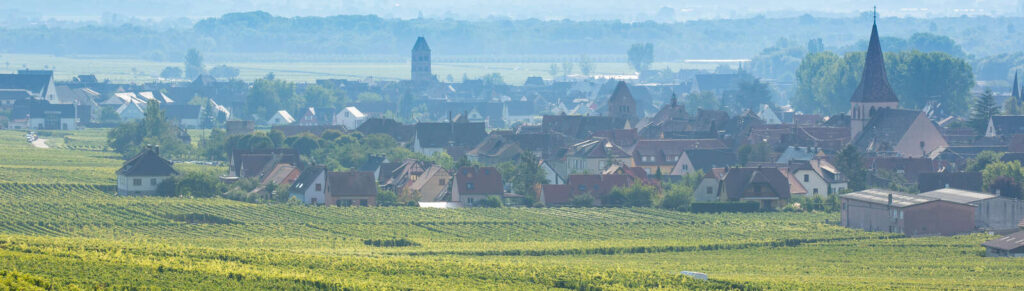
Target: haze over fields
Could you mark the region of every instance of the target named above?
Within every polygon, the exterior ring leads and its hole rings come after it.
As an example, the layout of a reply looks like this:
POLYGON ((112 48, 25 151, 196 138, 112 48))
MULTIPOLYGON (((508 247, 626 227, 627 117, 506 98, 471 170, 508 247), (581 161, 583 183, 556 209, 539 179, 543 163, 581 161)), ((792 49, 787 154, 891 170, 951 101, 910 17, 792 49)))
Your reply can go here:
MULTIPOLYGON (((376 14, 385 17, 414 18, 420 15, 430 18, 477 19, 492 17, 586 20, 592 19, 634 21, 654 20, 659 21, 748 17, 760 14, 771 16, 792 16, 806 13, 824 15, 850 15, 870 10, 873 3, 860 1, 828 1, 828 5, 820 5, 821 1, 799 0, 782 2, 753 0, 725 1, 700 0, 696 1, 645 0, 631 1, 626 6, 622 1, 606 0, 573 0, 553 1, 531 0, 516 1, 434 0, 349 0, 334 1, 314 0, 221 0, 199 1, 149 0, 130 1, 120 0, 77 1, 63 0, 42 0, 38 1, 6 1, 0 4, 0 10, 15 11, 21 15, 66 19, 109 19, 114 14, 145 18, 200 18, 217 16, 231 12, 260 10, 283 16, 325 16, 343 14, 376 14)), ((930 1, 920 0, 884 1, 879 9, 882 14, 896 16, 935 17, 969 15, 1012 16, 1020 15, 1020 2, 1015 0, 976 1, 960 0, 930 1)))

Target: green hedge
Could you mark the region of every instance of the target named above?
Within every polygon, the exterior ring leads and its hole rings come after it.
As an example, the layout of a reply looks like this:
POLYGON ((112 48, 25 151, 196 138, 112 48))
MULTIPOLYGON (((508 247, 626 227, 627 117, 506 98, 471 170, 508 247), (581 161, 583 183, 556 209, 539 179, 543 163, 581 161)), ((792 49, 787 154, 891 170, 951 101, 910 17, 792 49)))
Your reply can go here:
POLYGON ((730 212, 748 213, 760 211, 760 204, 752 201, 746 202, 693 202, 691 208, 693 213, 707 213, 730 212))

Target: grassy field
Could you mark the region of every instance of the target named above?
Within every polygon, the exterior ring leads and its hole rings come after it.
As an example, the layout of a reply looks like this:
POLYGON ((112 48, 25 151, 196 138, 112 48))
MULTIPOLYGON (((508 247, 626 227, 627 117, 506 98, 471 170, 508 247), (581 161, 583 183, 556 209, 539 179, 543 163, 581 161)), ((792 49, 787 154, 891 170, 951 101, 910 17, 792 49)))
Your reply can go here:
MULTIPOLYGON (((78 74, 95 74, 101 80, 108 79, 113 82, 142 83, 156 80, 161 71, 168 66, 184 67, 181 62, 159 62, 130 58, 79 56, 75 57, 61 57, 49 55, 14 54, 2 54, 0 58, 0 71, 7 71, 11 72, 24 67, 35 69, 54 69, 57 80, 69 80, 78 74)), ((344 79, 362 79, 371 77, 389 80, 396 79, 409 79, 409 63, 312 62, 269 62, 249 62, 225 63, 240 69, 240 79, 251 81, 273 71, 277 78, 301 82, 311 82, 317 79, 337 78, 344 79)), ((539 76, 550 78, 549 70, 551 63, 433 63, 432 72, 442 81, 450 74, 455 81, 460 81, 463 75, 473 78, 492 73, 499 73, 508 84, 522 84, 528 76, 539 76)), ((626 63, 594 63, 597 74, 610 75, 631 74, 632 72, 626 63)), ((667 67, 676 70, 683 68, 700 69, 715 69, 715 64, 676 63, 654 63, 651 68, 662 69, 667 67)), ((209 68, 221 63, 207 63, 209 68)))
MULTIPOLYGON (((0 289, 125 289, 129 288, 208 289, 433 289, 453 290, 472 289, 521 290, 562 289, 800 289, 823 290, 846 289, 1024 289, 1024 259, 984 258, 979 244, 990 237, 982 234, 956 237, 906 238, 890 234, 858 231, 836 226, 837 213, 694 214, 646 208, 551 208, 487 209, 351 208, 253 204, 217 198, 197 199, 146 197, 120 197, 113 195, 113 172, 121 163, 114 154, 55 144, 52 149, 36 149, 21 140, 18 132, 0 131, 0 185, 0 289), (678 274, 685 270, 708 273, 712 281, 693 280, 678 274)), ((86 144, 103 132, 54 132, 86 144)))

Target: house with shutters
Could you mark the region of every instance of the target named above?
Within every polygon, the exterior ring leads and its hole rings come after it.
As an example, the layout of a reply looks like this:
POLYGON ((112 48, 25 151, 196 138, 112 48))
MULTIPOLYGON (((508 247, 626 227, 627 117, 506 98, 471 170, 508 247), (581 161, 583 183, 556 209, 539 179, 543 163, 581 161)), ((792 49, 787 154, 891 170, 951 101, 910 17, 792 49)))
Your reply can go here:
MULTIPOLYGON (((117 191, 118 195, 126 196, 131 195, 152 195, 157 194, 157 189, 162 182, 178 174, 178 173, 173 167, 171 162, 159 156, 159 146, 147 146, 138 154, 125 162, 121 168, 116 172, 117 178, 117 191)), ((165 195, 173 195, 176 193, 159 193, 165 195)))

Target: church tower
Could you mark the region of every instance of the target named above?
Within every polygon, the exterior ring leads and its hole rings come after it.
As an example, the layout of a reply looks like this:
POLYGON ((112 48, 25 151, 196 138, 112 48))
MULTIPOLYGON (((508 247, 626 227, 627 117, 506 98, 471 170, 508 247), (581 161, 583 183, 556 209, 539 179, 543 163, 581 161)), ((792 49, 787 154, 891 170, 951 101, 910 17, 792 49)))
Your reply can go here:
POLYGON ((608 102, 608 116, 618 119, 628 120, 631 126, 635 125, 638 120, 636 103, 628 88, 628 87, 624 81, 619 81, 616 86, 608 102))
POLYGON ((884 61, 877 30, 877 24, 873 24, 861 80, 851 98, 850 118, 851 138, 856 138, 876 110, 883 108, 889 108, 894 109, 898 108, 898 99, 888 81, 884 61))
POLYGON ((431 71, 431 51, 424 37, 418 37, 416 42, 411 52, 411 80, 415 83, 427 83, 436 81, 436 80, 431 71))

